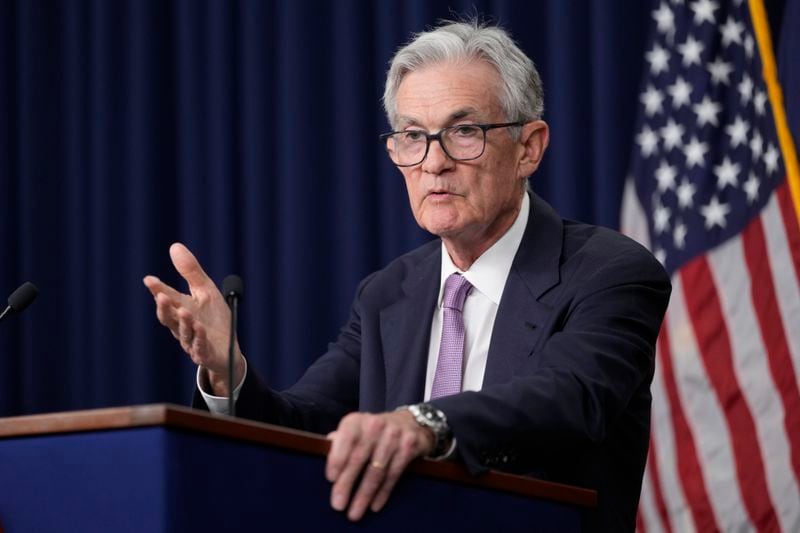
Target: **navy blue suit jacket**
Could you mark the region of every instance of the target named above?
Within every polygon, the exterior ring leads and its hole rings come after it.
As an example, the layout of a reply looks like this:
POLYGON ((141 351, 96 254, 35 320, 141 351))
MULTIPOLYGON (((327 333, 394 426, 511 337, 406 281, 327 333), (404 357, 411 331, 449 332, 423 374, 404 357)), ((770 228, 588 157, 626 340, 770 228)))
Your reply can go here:
MULTIPOLYGON (((466 392, 433 401, 446 415, 457 439, 457 454, 473 474, 492 468, 598 489, 599 507, 591 521, 598 530, 632 531, 649 440, 650 404, 655 342, 670 293, 670 281, 660 264, 641 246, 609 229, 562 220, 545 201, 531 194, 531 212, 521 245, 514 259, 495 320, 482 391, 466 392)), ((238 415, 322 433, 334 430, 342 416, 354 410, 380 412, 423 400, 431 321, 439 290, 442 245, 437 239, 401 257, 360 282, 349 319, 336 340, 293 387, 281 393, 265 387, 253 372, 249 372, 236 406, 238 415)))

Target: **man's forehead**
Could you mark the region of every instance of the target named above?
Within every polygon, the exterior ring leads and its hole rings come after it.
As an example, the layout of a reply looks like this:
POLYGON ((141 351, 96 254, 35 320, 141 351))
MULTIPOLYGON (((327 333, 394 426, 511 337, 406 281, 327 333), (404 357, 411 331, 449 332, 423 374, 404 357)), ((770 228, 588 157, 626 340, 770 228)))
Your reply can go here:
POLYGON ((462 120, 486 121, 502 111, 498 97, 501 85, 499 75, 494 67, 481 60, 472 60, 432 64, 406 74, 400 84, 396 102, 396 124, 405 126, 410 125, 444 126, 462 120))
MULTIPOLYGON (((471 106, 465 106, 450 112, 444 120, 449 123, 454 123, 465 120, 484 120, 490 111, 486 109, 481 109, 471 106)), ((422 125, 423 118, 412 115, 399 115, 397 119, 399 124, 405 126, 413 126, 422 125)))

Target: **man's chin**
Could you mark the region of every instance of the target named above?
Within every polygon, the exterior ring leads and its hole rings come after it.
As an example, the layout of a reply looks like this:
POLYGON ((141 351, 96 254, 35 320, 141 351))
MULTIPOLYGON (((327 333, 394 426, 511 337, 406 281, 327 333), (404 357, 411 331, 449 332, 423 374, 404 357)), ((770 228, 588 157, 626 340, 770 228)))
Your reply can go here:
POLYGON ((423 226, 424 229, 432 234, 445 239, 449 239, 457 237, 464 230, 464 226, 456 221, 446 222, 439 221, 436 223, 432 223, 423 226))

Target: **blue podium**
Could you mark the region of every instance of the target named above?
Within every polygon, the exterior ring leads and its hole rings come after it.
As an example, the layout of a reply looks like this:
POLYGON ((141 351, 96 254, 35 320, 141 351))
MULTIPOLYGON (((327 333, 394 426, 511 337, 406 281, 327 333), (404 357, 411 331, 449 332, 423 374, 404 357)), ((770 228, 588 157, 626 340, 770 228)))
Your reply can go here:
POLYGON ((0 533, 37 532, 134 532, 139 533, 247 531, 378 531, 385 532, 434 531, 580 531, 581 515, 596 505, 596 492, 497 472, 473 478, 459 464, 419 460, 412 464, 396 488, 387 506, 379 513, 370 513, 356 524, 329 507, 330 485, 323 476, 328 441, 317 435, 245 420, 218 416, 173 405, 152 405, 5 418, 0 420, 0 533))

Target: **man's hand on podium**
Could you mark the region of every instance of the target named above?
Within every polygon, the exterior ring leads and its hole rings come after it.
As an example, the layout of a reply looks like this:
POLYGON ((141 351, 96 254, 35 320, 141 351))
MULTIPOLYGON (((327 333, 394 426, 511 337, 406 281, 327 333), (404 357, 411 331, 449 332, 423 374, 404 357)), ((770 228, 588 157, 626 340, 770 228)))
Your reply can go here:
POLYGON ((431 430, 420 426, 409 411, 404 410, 380 414, 352 413, 342 419, 336 431, 329 434, 328 438, 332 441, 326 465, 326 477, 332 483, 331 504, 334 509, 341 511, 347 510, 348 519, 355 521, 361 519, 368 508, 375 512, 379 511, 386 503, 397 481, 409 463, 415 458, 426 455, 433 451, 435 438, 431 430), (360 476, 362 480, 354 492, 355 484, 360 476))
MULTIPOLYGON (((230 331, 230 310, 218 288, 205 272, 195 257, 183 244, 175 243, 170 247, 170 256, 177 271, 187 281, 190 294, 184 294, 164 283, 155 276, 147 276, 142 280, 155 299, 158 320, 168 328, 194 363, 205 368, 207 372, 211 393, 217 396, 228 396, 228 347, 230 331)), ((235 348, 236 354, 234 383, 240 383, 244 375, 244 362, 237 342, 235 348)))

